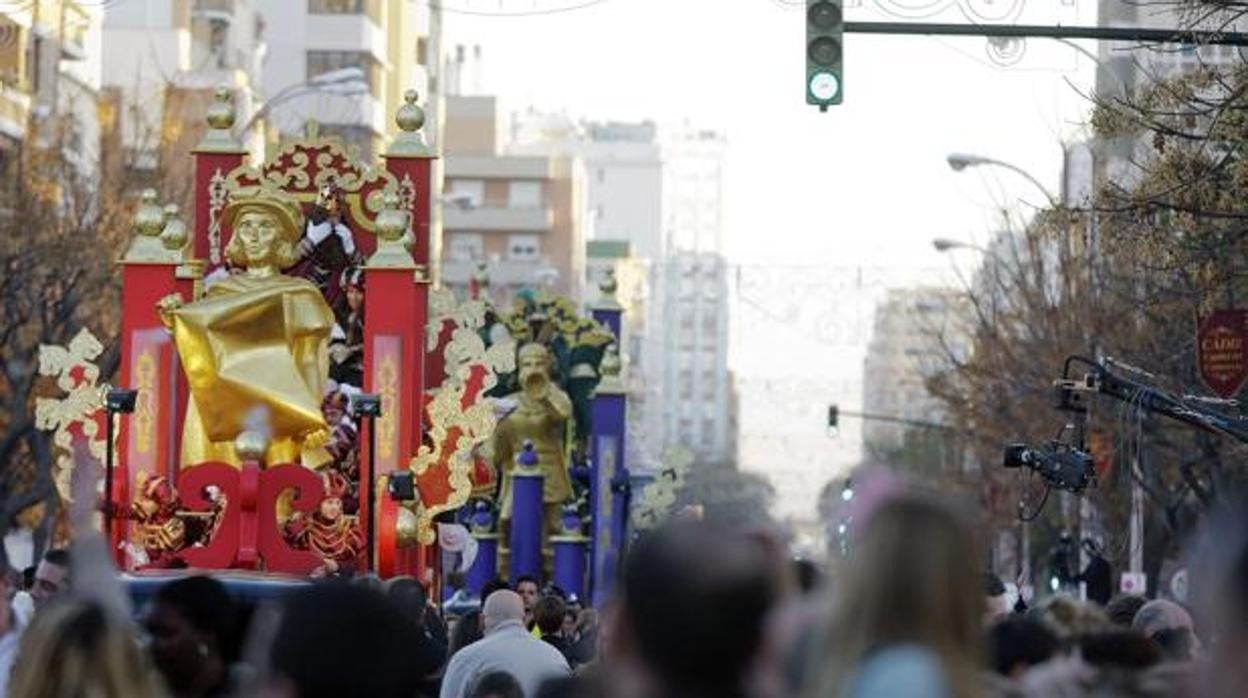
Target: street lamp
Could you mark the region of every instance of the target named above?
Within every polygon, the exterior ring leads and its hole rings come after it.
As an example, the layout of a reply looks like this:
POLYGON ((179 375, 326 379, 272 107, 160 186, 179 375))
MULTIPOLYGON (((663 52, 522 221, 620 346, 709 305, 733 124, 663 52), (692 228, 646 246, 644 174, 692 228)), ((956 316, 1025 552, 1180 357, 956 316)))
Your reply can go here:
POLYGON ((240 139, 246 135, 260 119, 264 118, 273 108, 295 97, 314 92, 321 92, 343 96, 355 96, 371 91, 366 81, 364 71, 357 67, 346 67, 317 75, 304 82, 289 86, 279 91, 261 105, 241 128, 238 134, 240 139))
POLYGON ((368 472, 361 483, 361 487, 367 487, 366 496, 368 519, 365 523, 367 571, 375 571, 374 556, 376 523, 379 519, 375 511, 376 502, 375 489, 376 475, 375 470, 376 456, 376 420, 382 416, 381 396, 377 394, 360 393, 351 398, 350 407, 351 414, 362 427, 362 422, 368 419, 368 472))
POLYGON ((963 249, 974 250, 985 254, 989 254, 987 249, 973 243, 945 238, 934 238, 931 242, 937 252, 943 253, 958 249, 963 249))
POLYGON ((106 503, 104 511, 104 537, 110 541, 113 527, 114 507, 111 499, 114 479, 114 450, 115 416, 119 414, 132 414, 136 409, 138 390, 132 390, 107 387, 104 392, 104 405, 106 413, 106 453, 104 490, 106 503))
POLYGON ((995 159, 979 155, 963 153, 952 153, 946 157, 949 167, 956 172, 960 172, 966 168, 987 165, 995 166, 1010 170, 1023 177, 1037 187, 1045 196, 1051 206, 1056 207, 1059 199, 1051 193, 1037 178, 1025 170, 1015 165, 995 159))

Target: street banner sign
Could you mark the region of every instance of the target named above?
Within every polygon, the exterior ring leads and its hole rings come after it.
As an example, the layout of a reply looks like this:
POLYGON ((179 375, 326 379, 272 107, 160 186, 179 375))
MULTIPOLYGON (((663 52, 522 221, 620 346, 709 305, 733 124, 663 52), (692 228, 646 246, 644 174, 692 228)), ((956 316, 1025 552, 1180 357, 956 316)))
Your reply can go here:
POLYGON ((1248 342, 1246 338, 1248 323, 1248 310, 1242 309, 1216 310, 1198 322, 1197 339, 1197 355, 1200 376, 1209 389, 1219 397, 1229 399, 1238 394, 1248 377, 1248 342))
POLYGON ((1120 579, 1120 592, 1125 594, 1140 595, 1144 595, 1147 590, 1147 578, 1145 574, 1141 572, 1123 572, 1120 579))

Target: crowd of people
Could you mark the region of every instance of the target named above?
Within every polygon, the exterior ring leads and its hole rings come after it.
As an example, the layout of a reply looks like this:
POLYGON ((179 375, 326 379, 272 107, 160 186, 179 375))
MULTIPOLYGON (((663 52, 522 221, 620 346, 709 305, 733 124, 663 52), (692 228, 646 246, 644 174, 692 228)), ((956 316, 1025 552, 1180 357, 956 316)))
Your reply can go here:
POLYGON ((211 576, 185 576, 162 585, 144 609, 130 609, 99 536, 80 535, 70 551, 48 551, 32 574, 5 576, 6 603, 0 605, 0 688, 11 698, 48 698, 65 696, 207 698, 215 696, 421 698, 819 698, 1078 696, 1243 696, 1248 679, 1248 531, 1230 524, 1214 527, 1193 559, 1194 606, 1190 609, 1170 600, 1118 595, 1103 606, 1064 595, 1052 595, 1030 606, 1003 603, 1001 580, 986 572, 974 519, 947 502, 902 490, 858 513, 848 558, 825 572, 807 562, 790 560, 784 545, 766 532, 729 531, 709 522, 679 522, 642 536, 629 547, 612 599, 598 611, 540 579, 495 580, 482 591, 478 603, 445 613, 418 579, 361 577, 311 582, 272 604, 245 605, 211 576))

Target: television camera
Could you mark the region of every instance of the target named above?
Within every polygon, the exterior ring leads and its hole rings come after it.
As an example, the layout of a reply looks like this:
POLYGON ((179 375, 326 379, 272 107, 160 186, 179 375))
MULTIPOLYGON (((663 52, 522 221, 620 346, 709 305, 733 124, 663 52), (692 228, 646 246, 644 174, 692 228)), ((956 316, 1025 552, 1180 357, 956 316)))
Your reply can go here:
POLYGON ((1055 439, 1037 447, 1017 443, 1006 447, 1003 462, 1005 468, 1027 468, 1039 474, 1048 486, 1078 494, 1095 482, 1096 475, 1093 458, 1084 445, 1089 395, 1104 395, 1146 411, 1204 430, 1225 435, 1248 444, 1248 419, 1219 412, 1210 405, 1224 405, 1228 403, 1190 395, 1177 395, 1152 384, 1156 377, 1146 371, 1109 358, 1099 361, 1072 354, 1064 362, 1062 376, 1055 382, 1057 410, 1073 414, 1072 423, 1061 431, 1073 428, 1075 436, 1069 444, 1055 439), (1071 372, 1075 364, 1089 367, 1089 371, 1080 376, 1071 372))

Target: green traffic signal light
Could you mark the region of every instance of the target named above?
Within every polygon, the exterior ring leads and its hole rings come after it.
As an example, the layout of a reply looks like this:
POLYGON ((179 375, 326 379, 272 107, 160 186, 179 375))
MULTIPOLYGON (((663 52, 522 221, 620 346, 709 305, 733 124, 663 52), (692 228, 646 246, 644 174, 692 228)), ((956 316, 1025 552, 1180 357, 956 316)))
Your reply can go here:
POLYGON ((840 104, 842 100, 842 78, 843 60, 842 41, 844 25, 841 0, 807 0, 806 63, 806 99, 808 104, 816 105, 825 111, 828 105, 840 104))

